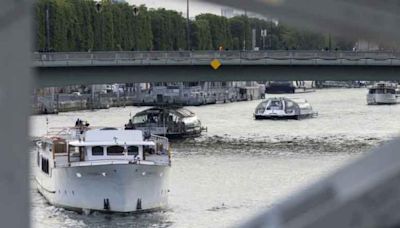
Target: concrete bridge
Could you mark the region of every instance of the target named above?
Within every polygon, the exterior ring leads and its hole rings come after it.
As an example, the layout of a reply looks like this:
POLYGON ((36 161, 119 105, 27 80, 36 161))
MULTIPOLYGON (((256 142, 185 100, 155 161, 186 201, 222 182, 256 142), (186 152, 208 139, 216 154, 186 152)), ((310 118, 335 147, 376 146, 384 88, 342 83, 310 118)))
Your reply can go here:
POLYGON ((159 82, 182 81, 239 81, 292 80, 396 80, 400 76, 397 72, 400 67, 400 53, 392 52, 362 52, 340 51, 213 51, 174 51, 168 52, 153 51, 149 52, 82 52, 60 53, 33 53, 33 65, 36 69, 39 86, 58 86, 72 84, 82 84, 128 82, 159 82), (215 59, 222 65, 217 69, 213 69, 210 64, 215 59))

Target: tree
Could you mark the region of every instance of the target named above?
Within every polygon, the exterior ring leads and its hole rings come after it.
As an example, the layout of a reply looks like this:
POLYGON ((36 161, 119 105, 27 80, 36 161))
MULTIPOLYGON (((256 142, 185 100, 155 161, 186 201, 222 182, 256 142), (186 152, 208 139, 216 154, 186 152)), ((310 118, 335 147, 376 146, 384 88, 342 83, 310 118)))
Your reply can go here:
POLYGON ((193 49, 200 50, 208 50, 212 49, 212 42, 209 24, 207 20, 203 20, 199 19, 201 20, 196 20, 192 25, 192 45, 193 49))
POLYGON ((231 48, 238 50, 249 49, 251 46, 251 36, 250 38, 251 30, 250 25, 248 22, 248 17, 246 16, 239 16, 229 19, 230 29, 232 36, 234 40, 234 44, 236 44, 231 48))
POLYGON ((212 48, 217 50, 220 46, 221 47, 228 49, 232 49, 232 36, 229 27, 228 19, 227 18, 211 14, 202 14, 197 16, 196 15, 196 20, 203 20, 208 21, 208 22, 210 29, 212 44, 212 48))
MULTIPOLYGON (((95 11, 95 2, 91 0, 37 0, 35 7, 35 50, 45 50, 47 46, 56 51, 85 51, 94 50, 98 51, 153 50, 184 50, 187 46, 187 35, 186 18, 176 11, 163 9, 148 9, 143 5, 139 6, 139 15, 133 15, 133 6, 126 3, 114 3, 110 0, 101 0, 102 8, 101 12, 95 11), (49 35, 47 40, 46 17, 46 8, 49 12, 49 35)), ((211 14, 201 14, 189 22, 191 27, 190 36, 193 50, 215 50, 220 48, 237 50, 250 49, 252 40, 252 29, 256 29, 256 46, 263 47, 260 31, 267 28, 266 49, 321 49, 327 46, 327 36, 322 34, 303 30, 294 29, 288 26, 245 16, 239 16, 228 19, 224 17, 211 14)), ((352 48, 355 42, 341 39, 335 36, 331 36, 330 42, 333 48, 348 50, 352 48)))

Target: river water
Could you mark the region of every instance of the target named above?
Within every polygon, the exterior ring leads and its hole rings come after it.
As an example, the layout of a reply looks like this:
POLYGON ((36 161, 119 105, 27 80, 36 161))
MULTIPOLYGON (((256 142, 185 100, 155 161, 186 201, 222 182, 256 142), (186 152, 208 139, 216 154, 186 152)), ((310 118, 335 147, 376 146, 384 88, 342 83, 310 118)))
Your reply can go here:
MULTIPOLYGON (((259 101, 223 104, 188 108, 196 113, 208 130, 201 138, 172 143, 174 153, 170 181, 169 207, 162 211, 143 214, 111 214, 96 213, 84 215, 51 206, 36 191, 33 185, 31 189, 31 206, 33 227, 225 227, 240 223, 253 215, 272 206, 287 195, 327 175, 337 168, 355 159, 386 140, 398 135, 400 124, 398 117, 400 105, 390 106, 366 106, 366 89, 328 89, 304 94, 287 95, 287 97, 305 97, 319 114, 317 118, 301 120, 278 121, 274 120, 256 121, 251 117, 259 101)), ((67 127, 73 125, 77 117, 86 120, 96 126, 109 126, 120 127, 127 122, 129 116, 146 108, 144 107, 127 107, 104 110, 61 113, 57 115, 39 116, 31 116, 31 136, 40 136, 46 132, 46 117, 50 127, 67 127)))

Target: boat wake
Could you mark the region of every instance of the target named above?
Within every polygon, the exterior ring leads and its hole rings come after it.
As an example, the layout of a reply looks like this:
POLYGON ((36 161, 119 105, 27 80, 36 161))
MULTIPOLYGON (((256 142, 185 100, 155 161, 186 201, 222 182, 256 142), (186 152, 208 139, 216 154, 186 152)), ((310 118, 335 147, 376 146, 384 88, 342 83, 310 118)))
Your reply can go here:
POLYGON ((175 152, 179 152, 175 155, 178 156, 181 154, 194 154, 198 153, 202 154, 206 151, 215 155, 223 153, 240 153, 247 154, 254 156, 266 154, 273 155, 303 154, 334 153, 345 153, 349 154, 366 152, 389 139, 390 138, 362 137, 349 138, 348 136, 340 135, 313 137, 306 137, 296 136, 290 137, 286 136, 239 138, 232 138, 227 135, 224 136, 206 136, 196 139, 189 139, 182 141, 173 142, 173 148, 175 152))

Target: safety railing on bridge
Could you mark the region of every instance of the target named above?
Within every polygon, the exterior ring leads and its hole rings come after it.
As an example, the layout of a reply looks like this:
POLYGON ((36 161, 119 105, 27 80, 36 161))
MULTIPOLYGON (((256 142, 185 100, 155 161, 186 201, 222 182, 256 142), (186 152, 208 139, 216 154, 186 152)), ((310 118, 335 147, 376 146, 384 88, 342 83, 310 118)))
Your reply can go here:
POLYGON ((44 67, 53 66, 73 66, 90 65, 94 66, 101 65, 170 65, 179 64, 208 65, 214 59, 218 59, 224 64, 288 64, 325 64, 329 63, 334 64, 363 64, 400 65, 400 53, 395 52, 373 51, 366 52, 352 51, 303 51, 299 50, 293 51, 276 51, 268 50, 266 51, 143 51, 121 52, 63 52, 41 53, 34 53, 33 58, 34 66, 44 67))

